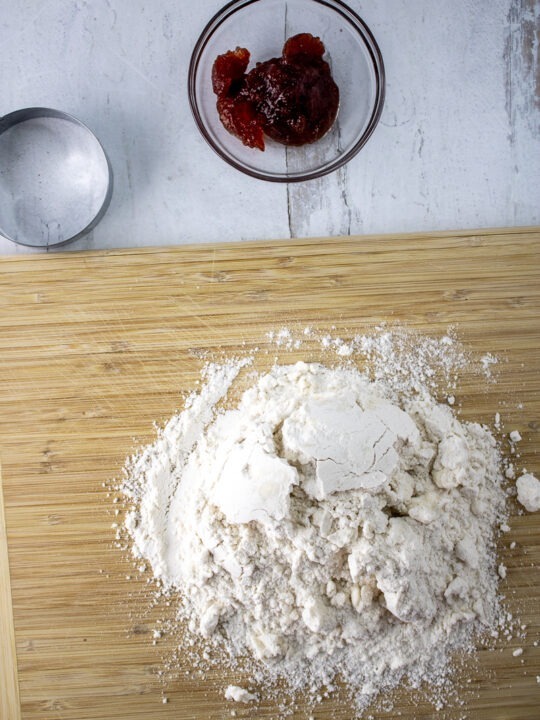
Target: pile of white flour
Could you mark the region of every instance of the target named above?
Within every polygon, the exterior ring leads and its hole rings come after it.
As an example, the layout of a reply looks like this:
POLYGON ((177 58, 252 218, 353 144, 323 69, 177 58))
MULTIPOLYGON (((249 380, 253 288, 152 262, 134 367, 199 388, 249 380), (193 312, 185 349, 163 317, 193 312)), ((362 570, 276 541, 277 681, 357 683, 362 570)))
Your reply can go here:
POLYGON ((341 677, 354 690, 358 707, 364 707, 377 693, 408 677, 413 684, 443 676, 451 651, 466 647, 476 633, 495 628, 499 614, 494 530, 505 519, 500 456, 492 434, 480 424, 460 422, 448 405, 439 404, 417 380, 408 392, 381 377, 370 379, 352 366, 331 368, 318 364, 278 365, 256 378, 234 409, 217 409, 246 361, 208 366, 203 387, 128 466, 122 489, 133 504, 125 522, 136 558, 147 560, 164 590, 178 596, 182 614, 195 634, 220 641, 232 655, 254 658, 259 679, 284 679, 293 690, 304 689, 314 693, 341 677))

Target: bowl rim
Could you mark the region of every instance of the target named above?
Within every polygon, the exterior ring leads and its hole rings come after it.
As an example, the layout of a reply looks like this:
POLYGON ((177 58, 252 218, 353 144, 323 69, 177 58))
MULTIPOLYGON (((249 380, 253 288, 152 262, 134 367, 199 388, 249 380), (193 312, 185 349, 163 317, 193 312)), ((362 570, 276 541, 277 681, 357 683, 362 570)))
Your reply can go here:
POLYGON ((0 208, 0 235, 15 244, 20 246, 43 249, 55 248, 75 242, 83 237, 96 227, 108 210, 112 198, 114 181, 112 165, 103 145, 95 133, 82 121, 70 113, 52 108, 40 106, 32 106, 18 109, 0 117, 0 135, 17 125, 32 119, 47 118, 67 121, 78 126, 89 135, 103 155, 107 169, 107 182, 102 203, 93 217, 86 225, 71 236, 60 241, 46 245, 26 242, 16 239, 3 230, 1 217, 2 213, 0 208))
POLYGON ((385 69, 381 51, 371 31, 363 19, 341 0, 311 0, 311 2, 324 6, 338 13, 354 27, 360 36, 370 57, 375 75, 375 97, 369 121, 363 133, 349 150, 321 167, 310 170, 288 174, 280 173, 269 173, 252 169, 226 154, 213 139, 207 130, 199 110, 196 83, 197 74, 203 51, 216 30, 237 11, 265 0, 231 0, 212 17, 202 31, 193 49, 188 70, 188 94, 191 111, 195 122, 203 137, 220 158, 236 169, 254 178, 271 182, 283 183, 300 182, 319 178, 337 170, 349 162, 367 142, 373 133, 380 119, 384 105, 386 85, 385 69))

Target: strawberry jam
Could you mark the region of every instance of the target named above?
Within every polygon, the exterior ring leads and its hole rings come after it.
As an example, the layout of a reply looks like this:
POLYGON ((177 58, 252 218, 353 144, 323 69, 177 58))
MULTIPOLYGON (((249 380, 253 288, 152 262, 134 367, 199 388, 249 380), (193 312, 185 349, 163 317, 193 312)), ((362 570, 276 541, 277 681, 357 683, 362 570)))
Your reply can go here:
POLYGON ((265 150, 265 135, 284 145, 298 146, 314 142, 322 137, 331 127, 336 117, 339 104, 339 90, 331 75, 329 64, 323 60, 325 48, 321 40, 306 32, 287 39, 280 57, 257 63, 250 72, 246 72, 251 54, 244 48, 237 48, 217 57, 213 65, 212 76, 213 89, 217 97, 217 107, 220 119, 226 129, 249 147, 265 150))

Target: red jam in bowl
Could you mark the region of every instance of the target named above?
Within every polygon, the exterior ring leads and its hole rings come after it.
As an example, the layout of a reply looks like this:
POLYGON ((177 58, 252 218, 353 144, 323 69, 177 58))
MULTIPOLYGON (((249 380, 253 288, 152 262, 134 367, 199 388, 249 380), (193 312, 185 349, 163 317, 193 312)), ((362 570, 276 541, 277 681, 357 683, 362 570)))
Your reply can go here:
POLYGON ((212 83, 214 92, 217 96, 217 108, 221 122, 228 131, 239 138, 245 146, 265 150, 265 135, 280 143, 290 146, 299 146, 317 141, 329 130, 335 120, 339 105, 339 90, 332 77, 328 63, 323 58, 325 47, 321 40, 307 32, 290 37, 283 46, 282 56, 258 63, 251 71, 246 73, 250 58, 249 50, 240 47, 216 57, 212 71, 212 83))

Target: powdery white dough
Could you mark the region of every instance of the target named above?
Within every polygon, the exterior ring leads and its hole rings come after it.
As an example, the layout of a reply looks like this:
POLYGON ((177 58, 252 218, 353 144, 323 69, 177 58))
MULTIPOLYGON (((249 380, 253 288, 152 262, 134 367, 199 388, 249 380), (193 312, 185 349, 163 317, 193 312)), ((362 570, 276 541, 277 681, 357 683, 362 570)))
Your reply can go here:
POLYGON ((380 378, 372 382, 354 368, 332 368, 302 362, 287 366, 275 366, 244 393, 237 408, 214 414, 215 403, 226 394, 240 366, 210 369, 205 386, 130 467, 124 488, 136 504, 126 521, 136 557, 146 559, 166 590, 177 593, 193 633, 223 642, 233 657, 247 653, 256 660, 259 679, 285 679, 292 689, 317 690, 339 676, 355 689, 358 708, 364 706, 380 691, 408 676, 414 683, 443 676, 450 651, 467 646, 474 633, 496 626, 499 610, 493 532, 505 517, 499 454, 492 434, 477 423, 460 423, 449 406, 437 403, 416 381, 413 393, 402 392, 380 378))

